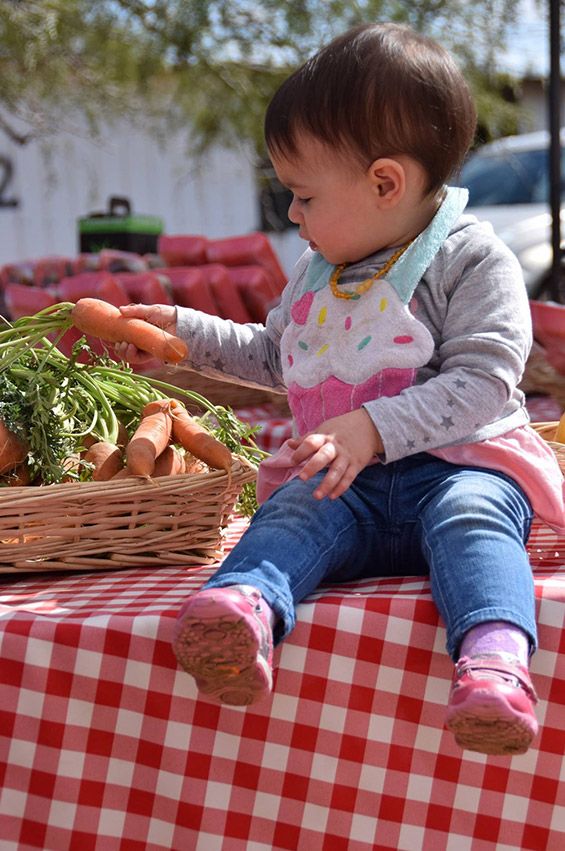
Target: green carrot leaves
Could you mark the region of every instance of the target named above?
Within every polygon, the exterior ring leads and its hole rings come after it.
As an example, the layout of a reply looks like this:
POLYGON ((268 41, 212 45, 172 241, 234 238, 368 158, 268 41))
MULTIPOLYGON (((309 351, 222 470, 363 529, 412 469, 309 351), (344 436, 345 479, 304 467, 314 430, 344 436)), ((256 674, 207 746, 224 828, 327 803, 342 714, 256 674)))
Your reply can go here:
MULTIPOLYGON (((203 411, 202 422, 220 441, 255 465, 268 454, 257 447, 253 438, 256 429, 240 421, 231 409, 214 405, 201 395, 136 373, 127 365, 117 363, 107 356, 97 356, 82 337, 74 346, 69 359, 55 345, 71 324, 72 303, 61 303, 47 308, 32 316, 20 318, 13 323, 4 320, 0 325, 0 417, 9 429, 27 442, 30 448, 28 459, 32 480, 38 477, 43 484, 57 483, 67 478, 89 478, 88 464, 76 467, 71 460, 83 446, 87 437, 116 442, 120 422, 132 433, 139 423, 143 406, 166 396, 182 397, 184 402, 203 411), (84 352, 88 362, 78 362, 84 352)), ((245 514, 252 514, 257 507, 253 484, 244 486, 238 507, 245 514)))

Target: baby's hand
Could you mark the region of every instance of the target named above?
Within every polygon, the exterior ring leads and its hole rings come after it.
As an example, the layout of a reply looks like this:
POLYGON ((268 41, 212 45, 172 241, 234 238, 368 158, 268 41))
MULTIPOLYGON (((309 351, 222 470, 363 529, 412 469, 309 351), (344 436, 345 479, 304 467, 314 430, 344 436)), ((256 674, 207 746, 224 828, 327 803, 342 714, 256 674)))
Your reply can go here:
MULTIPOLYGON (((153 325, 166 331, 172 335, 176 335, 177 319, 176 307, 169 305, 158 304, 154 305, 130 304, 119 308, 122 315, 131 318, 142 319, 153 325)), ((121 342, 114 344, 114 351, 119 358, 131 364, 141 365, 152 360, 153 356, 137 348, 132 344, 121 342)))
POLYGON ((325 421, 314 431, 302 437, 289 440, 288 445, 295 450, 292 459, 295 464, 306 462, 300 474, 300 478, 306 481, 321 470, 327 467, 328 471, 320 484, 313 493, 315 498, 322 499, 327 496, 334 500, 345 492, 358 474, 373 458, 378 453, 383 451, 383 445, 379 433, 366 411, 362 408, 325 421))

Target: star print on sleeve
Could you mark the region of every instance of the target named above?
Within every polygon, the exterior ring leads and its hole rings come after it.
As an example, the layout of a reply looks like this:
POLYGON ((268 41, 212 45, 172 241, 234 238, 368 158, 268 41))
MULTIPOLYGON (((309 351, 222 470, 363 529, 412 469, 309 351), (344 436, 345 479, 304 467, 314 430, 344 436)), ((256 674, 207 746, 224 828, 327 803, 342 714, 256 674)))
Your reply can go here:
POLYGON ((459 378, 455 380, 455 387, 458 389, 465 389, 468 383, 464 380, 459 378))
POLYGON ((453 427, 454 427, 454 424, 452 418, 450 417, 443 416, 442 419, 441 423, 442 427, 448 430, 453 427))

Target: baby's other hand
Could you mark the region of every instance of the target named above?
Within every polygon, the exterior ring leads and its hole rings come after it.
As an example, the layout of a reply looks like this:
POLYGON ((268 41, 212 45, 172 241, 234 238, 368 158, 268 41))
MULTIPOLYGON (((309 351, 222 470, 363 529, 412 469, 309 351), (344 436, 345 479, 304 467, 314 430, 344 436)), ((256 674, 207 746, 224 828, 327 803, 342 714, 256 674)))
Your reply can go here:
POLYGON ((374 458, 375 454, 383 451, 383 444, 375 425, 365 410, 361 408, 335 417, 325 421, 315 430, 301 437, 288 440, 288 445, 293 451, 292 462, 298 464, 305 462, 299 477, 305 481, 327 467, 327 472, 319 485, 312 493, 316 499, 330 498, 335 499, 342 495, 352 483, 359 472, 374 458))
MULTIPOLYGON (((120 311, 125 317, 143 320, 176 336, 177 319, 176 306, 160 304, 149 305, 141 304, 130 304, 119 307, 120 311)), ((141 365, 153 360, 153 356, 139 349, 132 344, 126 342, 114 343, 114 349, 116 356, 130 364, 141 365)))

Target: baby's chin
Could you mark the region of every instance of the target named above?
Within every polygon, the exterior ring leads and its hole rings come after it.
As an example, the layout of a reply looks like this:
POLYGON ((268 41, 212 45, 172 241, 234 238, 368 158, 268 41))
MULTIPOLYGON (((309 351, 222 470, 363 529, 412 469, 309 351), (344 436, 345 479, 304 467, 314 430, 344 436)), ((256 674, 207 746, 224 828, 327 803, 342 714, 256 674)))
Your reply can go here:
POLYGON ((340 265, 341 261, 329 256, 321 250, 317 244, 313 241, 309 241, 308 245, 310 250, 317 253, 321 255, 326 262, 332 265, 340 265))

